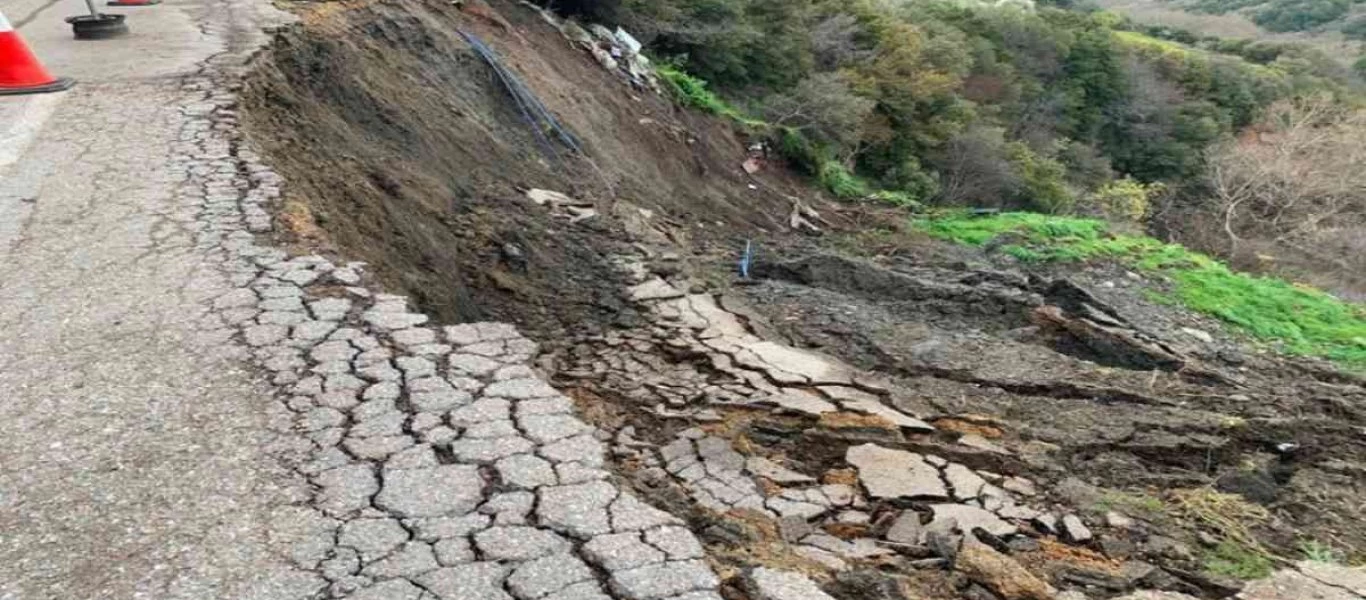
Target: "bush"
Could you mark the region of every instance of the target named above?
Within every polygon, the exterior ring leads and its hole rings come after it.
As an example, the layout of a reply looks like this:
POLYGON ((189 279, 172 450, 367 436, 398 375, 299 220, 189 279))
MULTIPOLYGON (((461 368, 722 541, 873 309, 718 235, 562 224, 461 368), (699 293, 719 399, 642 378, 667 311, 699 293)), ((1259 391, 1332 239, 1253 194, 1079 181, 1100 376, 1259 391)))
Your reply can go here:
POLYGON ((1071 212, 1075 204, 1075 197, 1065 184, 1066 170, 1058 161, 1037 154, 1023 143, 1015 142, 1009 145, 1008 152, 1014 171, 1020 182, 1020 200, 1042 212, 1053 214, 1062 214, 1071 212))
POLYGON ((666 64, 660 64, 655 68, 657 73, 680 103, 714 114, 725 116, 739 117, 739 112, 708 89, 707 81, 692 76, 672 65, 666 64))
POLYGON ((870 191, 866 183, 851 172, 841 164, 832 160, 826 160, 820 166, 818 178, 822 186, 837 197, 844 199, 853 199, 868 196, 870 191))
POLYGON ((1302 31, 1339 19, 1347 13, 1350 7, 1350 0, 1274 0, 1268 7, 1258 12, 1253 19, 1256 24, 1270 31, 1277 32, 1302 31))
POLYGON ((795 129, 783 127, 777 129, 776 146, 778 153, 796 170, 810 176, 817 176, 820 172, 822 160, 819 149, 810 140, 795 129))
POLYGON ((1131 222, 1139 222, 1143 220, 1149 209, 1151 197, 1163 191, 1164 187, 1161 183, 1147 184, 1126 177, 1108 183, 1098 189, 1089 196, 1088 202, 1095 211, 1111 220, 1131 222))

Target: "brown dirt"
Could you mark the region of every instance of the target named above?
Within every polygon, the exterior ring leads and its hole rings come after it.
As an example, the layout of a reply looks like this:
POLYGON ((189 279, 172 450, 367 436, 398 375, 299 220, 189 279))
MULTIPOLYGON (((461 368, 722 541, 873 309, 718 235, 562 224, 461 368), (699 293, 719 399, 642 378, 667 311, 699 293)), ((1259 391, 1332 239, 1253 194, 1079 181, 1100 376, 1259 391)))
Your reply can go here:
MULTIPOLYGON (((247 127, 290 184, 286 197, 310 208, 287 220, 286 242, 343 250, 348 257, 365 260, 388 287, 407 292, 422 309, 445 321, 500 320, 515 322, 545 340, 630 317, 631 309, 620 300, 610 257, 639 238, 624 231, 618 215, 638 208, 654 211, 653 223, 674 225, 673 238, 703 248, 720 243, 736 247, 746 236, 783 229, 790 203, 775 193, 752 190, 739 166, 745 156, 745 144, 723 123, 678 110, 658 95, 636 93, 558 35, 532 11, 500 2, 494 4, 517 31, 508 30, 445 5, 398 0, 300 5, 305 25, 283 31, 259 61, 243 96, 247 127), (588 155, 547 159, 491 71, 457 35, 460 28, 483 38, 582 142, 588 155), (535 187, 559 191, 594 202, 604 216, 571 226, 528 202, 520 190, 535 187), (324 244, 312 234, 309 216, 328 234, 324 244)), ((764 189, 791 190, 793 184, 774 170, 764 189)))
MULTIPOLYGON (((1182 589, 1216 597, 1220 588, 1195 577, 1211 527, 1161 507, 1154 515, 1113 503, 1119 492, 1160 495, 1173 489, 1218 489, 1263 506, 1269 517, 1248 530, 1269 551, 1292 558, 1305 539, 1329 544, 1356 560, 1366 558, 1366 388, 1318 363, 1288 360, 1248 348, 1206 319, 1147 301, 1143 292, 1161 282, 1134 280, 1112 266, 1027 272, 1005 259, 927 241, 905 230, 903 215, 882 207, 830 204, 780 168, 767 169, 757 191, 740 169, 747 142, 727 123, 678 109, 661 97, 635 91, 567 42, 531 10, 500 0, 489 5, 509 26, 441 4, 390 0, 299 5, 302 24, 284 31, 258 60, 243 96, 245 122, 254 139, 289 184, 280 214, 285 242, 368 261, 373 275, 442 322, 513 321, 545 347, 542 364, 554 377, 575 350, 588 357, 618 346, 604 338, 616 332, 650 332, 652 325, 623 295, 622 256, 644 256, 647 268, 681 285, 710 291, 766 338, 824 352, 896 383, 895 405, 937 424, 939 432, 904 437, 879 419, 791 417, 752 409, 726 411, 702 429, 733 440, 743 454, 785 457, 793 467, 831 483, 855 483, 842 458, 845 447, 867 440, 937 454, 975 469, 1037 481, 1043 507, 1090 515, 1118 509, 1140 520, 1133 531, 1097 528, 1099 538, 1135 543, 1134 557, 1170 570, 1182 589), (587 155, 547 159, 488 70, 455 31, 460 28, 482 37, 583 142, 587 155), (1071 315, 1081 303, 1101 307, 1126 335, 1148 345, 1146 355, 1111 339, 1101 342, 1032 326, 1029 315, 1044 303, 1071 315), (600 216, 573 225, 525 199, 523 190, 536 186, 593 202, 600 216), (788 194, 801 197, 831 221, 827 236, 814 238, 787 231, 788 194), (1196 560, 1144 554, 1145 542, 1170 537, 1195 550, 1196 560), (757 244, 756 281, 737 282, 734 264, 746 239, 757 244), (1196 344, 1182 327, 1212 332, 1215 344, 1196 344), (1164 352, 1184 358, 1180 365, 1146 360, 1164 352), (994 446, 960 444, 978 437, 994 446)), ((750 564, 778 564, 818 573, 819 568, 792 554, 768 522, 729 516, 749 544, 710 534, 726 519, 695 510, 674 489, 637 483, 642 493, 690 520, 727 574, 750 564)), ((661 400, 644 390, 567 376, 556 378, 590 421, 610 432, 632 424, 641 440, 660 443, 695 423, 654 413, 661 400)), ((1045 575, 1062 566, 1114 566, 1099 541, 1083 550, 1044 539, 1041 551, 1021 554, 1021 562, 1045 575)), ((927 598, 956 598, 964 585, 938 570, 899 572, 896 585, 927 598)), ((697 361, 682 351, 651 354, 652 369, 697 361)), ((843 599, 858 598, 866 582, 834 582, 829 588, 843 599)), ((619 466, 625 476, 648 470, 636 462, 619 466)))

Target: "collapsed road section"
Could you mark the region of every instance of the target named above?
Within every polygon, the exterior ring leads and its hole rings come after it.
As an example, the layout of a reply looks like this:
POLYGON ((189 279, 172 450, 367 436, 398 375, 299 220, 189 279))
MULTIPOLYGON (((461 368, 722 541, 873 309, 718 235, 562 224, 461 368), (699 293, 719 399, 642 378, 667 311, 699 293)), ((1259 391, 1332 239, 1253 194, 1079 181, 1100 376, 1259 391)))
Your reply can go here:
MULTIPOLYGON (((309 434, 341 445, 330 454, 373 467, 337 463, 377 499, 358 514, 379 518, 390 461, 423 469, 476 466, 483 491, 530 499, 523 526, 556 534, 546 563, 583 565, 556 590, 511 586, 521 566, 499 571, 499 591, 518 597, 589 592, 624 597, 703 593, 735 598, 1285 598, 1292 580, 1336 595, 1339 572, 1317 578, 1292 559, 1307 541, 1351 550, 1366 541, 1355 497, 1363 485, 1361 383, 1317 363, 1246 349, 1214 323, 1147 298, 1162 282, 1106 265, 1066 272, 1032 269, 914 238, 878 207, 823 202, 778 167, 750 172, 751 147, 726 123, 678 109, 585 46, 581 27, 534 7, 504 2, 435 6, 401 1, 312 7, 258 59, 242 96, 248 139, 287 181, 274 236, 287 247, 364 259, 368 276, 407 298, 439 327, 394 297, 356 295, 354 269, 267 257, 277 278, 300 279, 311 299, 330 297, 347 340, 328 339, 322 357, 289 349, 300 322, 257 323, 261 354, 285 385, 302 386, 296 408, 323 419, 309 434), (582 155, 547 157, 518 107, 530 92, 578 142, 582 155), (627 497, 659 522, 618 531, 614 510, 627 497), (451 323, 513 322, 533 343, 504 330, 489 341, 451 323), (499 378, 532 376, 545 377, 531 397, 508 397, 499 378), (363 427, 375 387, 388 416, 388 429, 363 427), (547 398, 559 412, 523 418, 520 402, 547 398), (491 53, 523 86, 511 95, 487 59, 491 53), (641 589, 643 575, 667 572, 680 578, 661 590, 641 589), (660 534, 689 532, 688 551, 673 555, 660 534), (1227 574, 1280 569, 1278 578, 1246 584, 1227 574), (569 444, 600 459, 564 459, 559 450, 569 444), (330 406, 334 375, 351 394, 330 406), (470 406, 500 411, 486 422, 469 417, 470 406), (471 48, 461 32, 474 34, 490 53, 471 48), (584 465, 597 479, 574 481, 584 465)), ((413 593, 437 593, 421 573, 450 567, 439 556, 394 576, 362 564, 332 586, 382 584, 413 593)), ((478 563, 487 563, 493 536, 460 529, 478 563)), ((425 539, 416 529, 391 552, 425 539)), ((599 51, 610 34, 588 33, 599 51)))

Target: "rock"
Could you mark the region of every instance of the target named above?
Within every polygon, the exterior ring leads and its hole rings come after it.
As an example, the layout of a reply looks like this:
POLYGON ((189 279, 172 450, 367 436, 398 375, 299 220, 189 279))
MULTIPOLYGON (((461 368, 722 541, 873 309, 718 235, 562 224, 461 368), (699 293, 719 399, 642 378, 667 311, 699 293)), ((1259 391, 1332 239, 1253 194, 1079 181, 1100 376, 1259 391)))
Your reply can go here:
POLYGON ((973 581, 985 586, 1005 600, 1054 600, 1056 592, 1049 584, 1035 576, 1013 559, 992 549, 984 544, 978 543, 969 539, 958 552, 954 567, 973 581))
POLYGON ((683 297, 684 293, 660 278, 656 277, 633 287, 628 292, 631 300, 639 302, 654 300, 659 300, 683 297))
POLYGON ((1133 519, 1115 511, 1110 511, 1105 514, 1105 519, 1108 526, 1119 529, 1129 529, 1133 527, 1134 523, 1133 519))
POLYGON ((956 504, 937 504, 929 506, 933 512, 933 519, 925 526, 927 530, 942 531, 950 531, 955 525, 962 533, 969 533, 979 527, 991 534, 1000 537, 1004 537, 1018 533, 1018 528, 983 509, 968 505, 956 504))
POLYGON ((1090 541, 1093 536, 1091 532, 1085 525, 1080 518, 1072 514, 1063 517, 1061 524, 1062 533, 1064 538, 1068 541, 1075 544, 1083 544, 1090 541))
POLYGON ((1297 566, 1304 575, 1321 582, 1333 586, 1349 590, 1362 597, 1366 597, 1366 568, 1358 567, 1347 567, 1340 565, 1308 561, 1300 562, 1297 566))
POLYGON ((834 600, 834 598, 825 593, 812 581, 799 573, 783 571, 762 567, 749 571, 746 578, 746 588, 752 600, 834 600))
POLYGON ((1285 569, 1275 573, 1269 578, 1248 583, 1241 593, 1236 596, 1237 600, 1360 600, 1360 596, 1346 589, 1325 583, 1298 571, 1285 569))
POLYGON ((1031 552, 1038 551, 1041 547, 1040 542, 1034 538, 1023 535, 1013 537, 1006 543, 1012 553, 1025 552, 1031 552))
POLYGON ((826 550, 812 546, 804 545, 797 545, 793 547, 793 553, 834 571, 842 571, 848 568, 848 564, 842 559, 835 554, 826 550))
POLYGON ((788 469, 766 458, 758 456, 753 456, 746 459, 745 468, 753 475, 764 478, 779 484, 795 484, 816 482, 815 478, 788 469))
POLYGON ((1009 451, 992 441, 981 435, 973 433, 964 435, 958 439, 958 443, 976 449, 1002 455, 1010 455, 1009 451))
POLYGON ((944 470, 944 476, 947 481, 955 499, 965 501, 978 498, 987 483, 982 477, 965 466, 957 463, 950 463, 944 470))
POLYGON ((1060 528, 1057 517, 1052 514, 1041 514, 1031 520, 1031 524, 1041 533, 1049 535, 1060 535, 1060 528))
POLYGON ((842 598, 856 598, 860 600, 915 600, 919 595, 913 595, 897 576, 872 569, 861 569, 837 574, 834 583, 826 587, 842 598))
POLYGON ((1037 489, 1034 483, 1030 480, 1019 477, 1010 477, 1003 480, 1000 485, 1005 490, 1026 496, 1033 496, 1037 495, 1037 489))
POLYGON ((811 524, 808 520, 799 516, 781 517, 778 522, 779 533, 786 542, 795 542, 815 531, 815 526, 811 524))
POLYGON ((919 545, 923 543, 924 527, 921 522, 919 513, 911 510, 906 510, 901 513, 884 536, 887 540, 901 544, 914 545, 919 545))
POLYGON ((947 497, 949 491, 940 477, 939 470, 924 461, 920 455, 898 450, 887 449, 873 444, 865 444, 848 448, 845 461, 857 468, 860 480, 872 498, 916 498, 939 499, 947 497))
POLYGON ((759 401, 764 403, 773 404, 782 408, 815 416, 819 416, 823 414, 837 412, 838 408, 818 395, 808 391, 796 389, 785 389, 780 393, 771 395, 759 401))
POLYGON ((948 564, 952 564, 956 559, 963 540, 963 536, 936 530, 930 530, 925 533, 926 545, 934 556, 941 557, 948 564))
POLYGON ((783 381, 795 375, 801 379, 795 383, 832 384, 848 384, 852 382, 853 369, 835 360, 813 352, 798 349, 767 341, 761 341, 744 346, 744 351, 735 355, 736 361, 750 367, 767 371, 774 380, 783 381))
POLYGON ((1206 344, 1212 344, 1214 340, 1213 336, 1209 333, 1202 330, 1186 327, 1184 327, 1180 330, 1185 334, 1206 344))
POLYGON ((847 559, 864 559, 890 555, 894 552, 877 544, 876 540, 868 538, 857 538, 851 541, 846 541, 824 533, 814 533, 803 538, 801 542, 833 553, 847 559))
POLYGON ((1126 559, 1133 555, 1136 549, 1135 545, 1131 542, 1127 540, 1113 536, 1102 536, 1099 543, 1101 551, 1108 557, 1115 559, 1122 560, 1126 559))
POLYGON ((878 398, 858 398, 840 401, 841 406, 847 410, 868 414, 883 418, 899 427, 919 432, 932 432, 936 429, 926 422, 908 415, 884 404, 878 398))
POLYGON ((1183 561, 1189 561, 1194 559, 1194 552, 1185 544, 1170 537, 1154 535, 1149 537, 1143 552, 1152 557, 1183 561))

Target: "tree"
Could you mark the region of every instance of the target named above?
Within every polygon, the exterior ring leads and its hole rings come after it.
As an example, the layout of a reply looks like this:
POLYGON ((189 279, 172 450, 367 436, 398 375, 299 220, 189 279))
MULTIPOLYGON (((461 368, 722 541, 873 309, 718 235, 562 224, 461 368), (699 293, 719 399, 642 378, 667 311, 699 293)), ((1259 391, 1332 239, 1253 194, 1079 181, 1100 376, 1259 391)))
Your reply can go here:
POLYGON ((1123 101, 1127 96, 1126 75, 1122 67, 1120 55, 1112 43, 1109 30, 1095 28, 1085 31, 1078 36, 1067 57, 1066 66, 1066 84, 1069 101, 1068 112, 1069 128, 1073 139, 1094 140, 1105 120, 1106 113, 1123 101))
POLYGON ((842 74, 831 72, 812 75, 802 80, 791 91, 771 95, 762 102, 762 114, 771 124, 793 128, 834 147, 838 155, 846 155, 856 147, 862 137, 862 130, 875 106, 875 102, 854 94, 842 74))
POLYGON ((1258 134, 1250 134, 1222 145, 1210 154, 1209 187, 1213 193, 1213 208, 1219 216, 1230 256, 1238 254, 1242 240, 1253 238, 1306 251, 1322 230, 1366 223, 1366 171, 1360 167, 1366 160, 1366 111, 1345 109, 1325 94, 1297 101, 1284 101, 1272 106, 1258 134))
POLYGON ((873 56, 873 51, 865 47, 861 40, 867 33, 853 14, 841 13, 826 18, 816 24, 812 29, 810 35, 810 42, 817 68, 826 71, 834 70, 865 61, 873 56))
POLYGON ((951 205, 1000 206, 1016 197, 1022 183, 1012 167, 1003 128, 978 126, 971 128, 949 140, 937 157, 935 164, 940 176, 940 202, 951 205))

